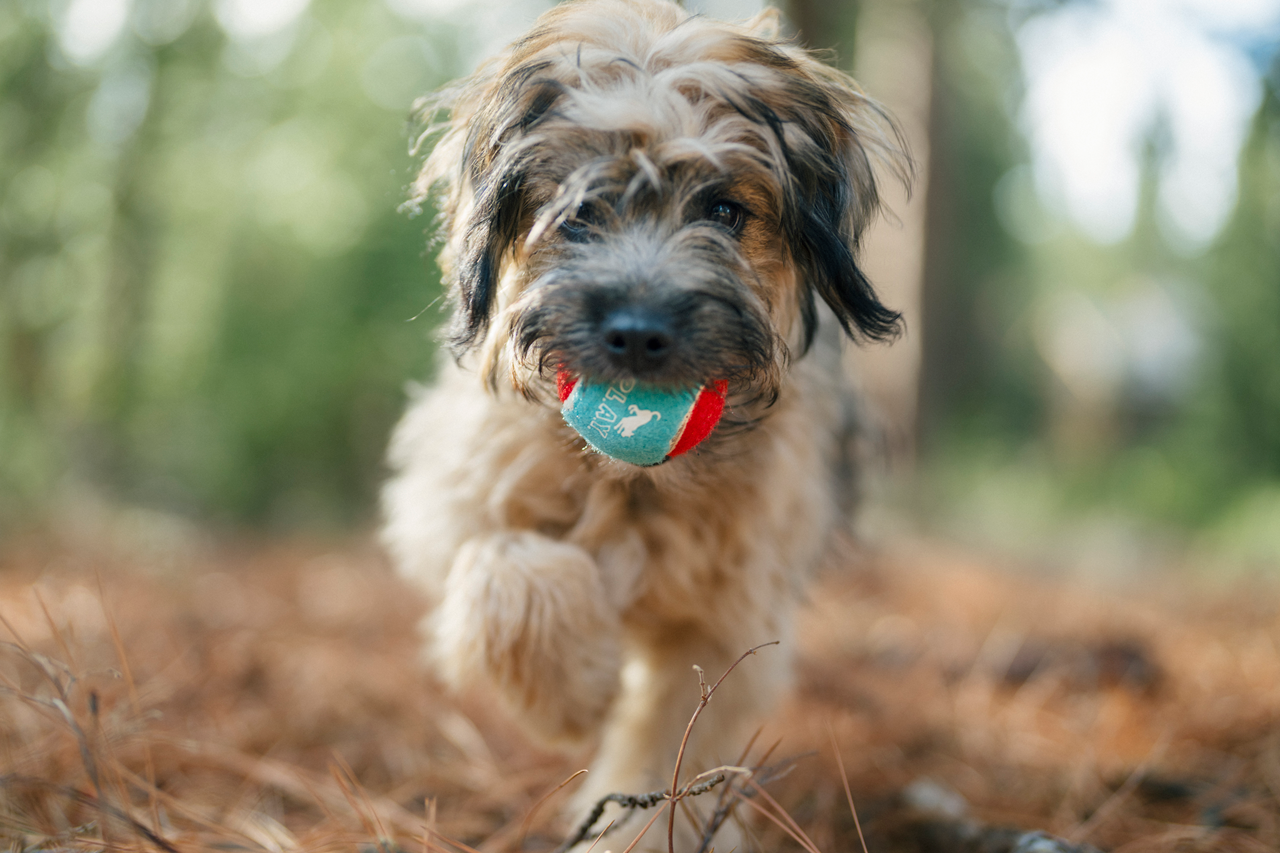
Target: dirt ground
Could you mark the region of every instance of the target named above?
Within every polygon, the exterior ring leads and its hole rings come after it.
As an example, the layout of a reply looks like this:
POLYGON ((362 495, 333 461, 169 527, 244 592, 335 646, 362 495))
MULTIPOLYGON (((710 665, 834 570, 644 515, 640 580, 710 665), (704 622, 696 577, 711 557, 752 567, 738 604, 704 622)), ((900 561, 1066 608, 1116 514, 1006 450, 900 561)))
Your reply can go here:
MULTIPOLYGON (((202 542, 157 554, 31 542, 10 544, 0 562, 0 837, 10 850, 414 850, 551 851, 566 837, 555 817, 587 755, 554 755, 531 746, 484 694, 451 698, 419 667, 414 627, 422 606, 370 543, 202 542)), ((744 780, 723 784, 721 802, 736 802, 761 850, 861 851, 840 763, 870 851, 999 851, 1013 848, 1021 830, 1045 830, 1085 850, 1280 850, 1280 633, 1276 588, 1256 581, 1225 588, 1169 574, 1103 586, 1073 585, 928 544, 911 543, 845 560, 822 575, 802 616, 796 691, 756 739, 744 764, 759 766, 764 794, 744 780)), ((594 849, 622 851, 646 815, 594 849)), ((690 710, 699 696, 691 673, 690 710)))

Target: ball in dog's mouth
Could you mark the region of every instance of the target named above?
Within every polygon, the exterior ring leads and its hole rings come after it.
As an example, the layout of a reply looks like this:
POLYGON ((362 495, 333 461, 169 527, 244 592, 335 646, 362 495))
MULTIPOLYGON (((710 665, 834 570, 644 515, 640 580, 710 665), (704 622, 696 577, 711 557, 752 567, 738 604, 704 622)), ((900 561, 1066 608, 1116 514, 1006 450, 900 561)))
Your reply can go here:
POLYGON ((653 466, 685 453, 698 445, 713 431, 723 412, 728 382, 718 379, 698 388, 676 389, 644 384, 632 379, 609 382, 593 382, 560 370, 557 375, 557 388, 563 417, 597 452, 639 466, 653 466))

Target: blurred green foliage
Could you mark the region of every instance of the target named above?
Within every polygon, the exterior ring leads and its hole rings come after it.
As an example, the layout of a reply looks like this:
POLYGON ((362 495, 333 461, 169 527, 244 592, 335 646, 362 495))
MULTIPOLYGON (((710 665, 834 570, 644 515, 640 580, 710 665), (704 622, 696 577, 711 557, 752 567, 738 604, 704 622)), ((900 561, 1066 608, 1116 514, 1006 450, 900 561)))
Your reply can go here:
POLYGON ((1173 534, 1249 560, 1280 561, 1280 56, 1274 43, 1264 52, 1264 95, 1238 163, 1239 196, 1233 216, 1205 252, 1187 253, 1161 224, 1156 202, 1166 142, 1160 122, 1153 124, 1144 150, 1137 222, 1128 239, 1100 246, 1046 209, 1036 196, 1027 152, 1014 123, 1020 92, 1010 29, 990 22, 1003 4, 938 0, 931 5, 937 50, 935 82, 944 96, 932 119, 940 193, 931 182, 921 469, 916 501, 929 518, 966 539, 1007 544, 1040 554, 1068 548, 1107 527, 1110 551, 1135 534, 1149 544, 1173 534))
POLYGON ((1208 287, 1213 299, 1211 317, 1215 350, 1207 376, 1204 410, 1198 414, 1225 481, 1280 483, 1280 55, 1265 82, 1264 97, 1240 160, 1240 198, 1233 218, 1210 255, 1207 271, 1208 287))
MULTIPOLYGON (((405 12, 416 0, 11 0, 0 4, 0 531, 33 521, 76 489, 229 524, 345 526, 371 515, 387 436, 404 403, 403 383, 431 374, 440 295, 425 215, 415 219, 399 211, 412 170, 410 108, 413 98, 468 69, 468 24, 405 12), (273 29, 235 22, 234 11, 290 8, 297 18, 273 29), (93 41, 109 25, 74 19, 88 6, 125 13, 118 38, 93 41)), ((1208 252, 1188 258, 1167 242, 1153 208, 1161 151, 1158 127, 1151 134, 1139 224, 1129 240, 1101 247, 1051 217, 1035 198, 1027 144, 1016 127, 1022 82, 1009 3, 996 0, 922 1, 933 40, 921 464, 935 505, 950 506, 957 527, 975 531, 994 518, 1025 536, 1049 536, 1044 520, 1105 507, 1158 524, 1209 529, 1227 541, 1280 539, 1280 95, 1275 65, 1240 163, 1240 201, 1231 221, 1208 252), (1195 344, 1161 350, 1100 378, 1089 373, 1093 332, 1124 339, 1129 317, 1165 318, 1167 339, 1195 344)), ((810 3, 808 18, 852 29, 857 14, 810 3)))
POLYGON ((370 512, 387 433, 403 404, 403 382, 430 373, 439 282, 423 238, 430 216, 414 220, 398 211, 412 167, 408 122, 411 100, 457 70, 453 35, 447 27, 409 27, 380 4, 319 0, 283 31, 238 41, 227 37, 206 0, 137 0, 122 32, 101 57, 68 59, 68 3, 23 0, 0 7, 0 520, 30 519, 67 485, 88 484, 112 497, 235 521, 328 523, 370 512))

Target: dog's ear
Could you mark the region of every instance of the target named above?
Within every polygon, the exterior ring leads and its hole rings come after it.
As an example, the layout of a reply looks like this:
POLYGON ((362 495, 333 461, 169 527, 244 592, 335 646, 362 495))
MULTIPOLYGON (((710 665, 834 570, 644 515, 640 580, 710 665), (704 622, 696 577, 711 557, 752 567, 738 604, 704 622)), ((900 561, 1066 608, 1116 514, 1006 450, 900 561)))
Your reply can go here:
POLYGON ((414 184, 410 205, 419 205, 437 184, 446 190, 440 218, 447 243, 441 259, 456 308, 450 338, 455 353, 461 354, 483 338, 494 310, 505 258, 526 226, 528 208, 526 180, 532 148, 517 141, 538 124, 564 91, 557 81, 537 77, 542 66, 533 64, 499 73, 487 68, 427 105, 432 112, 448 108, 451 117, 437 127, 445 128, 414 184))
POLYGON ((796 49, 769 46, 779 85, 760 88, 753 111, 771 126, 787 168, 782 176, 782 227, 803 279, 800 295, 806 350, 817 332, 817 297, 827 303, 848 335, 874 340, 889 340, 902 332, 902 315, 884 306, 857 262, 862 234, 880 208, 876 166, 887 167, 909 185, 912 166, 900 133, 886 114, 865 96, 851 79, 796 49))
POLYGON ((802 296, 806 348, 812 341, 817 325, 815 294, 826 302, 847 334, 875 340, 889 340, 901 333, 901 314, 884 306, 859 264, 858 257, 862 233, 879 206, 874 174, 865 151, 852 128, 835 125, 818 150, 792 153, 793 174, 797 179, 791 189, 789 225, 796 259, 805 276, 807 286, 802 296))
POLYGON ((473 196, 467 208, 464 220, 454 224, 453 229, 461 229, 460 250, 456 259, 455 282, 457 305, 451 339, 455 352, 463 352, 483 336, 493 312, 504 258, 516 241, 520 230, 524 205, 524 174, 516 169, 509 169, 497 174, 472 174, 469 179, 473 196))

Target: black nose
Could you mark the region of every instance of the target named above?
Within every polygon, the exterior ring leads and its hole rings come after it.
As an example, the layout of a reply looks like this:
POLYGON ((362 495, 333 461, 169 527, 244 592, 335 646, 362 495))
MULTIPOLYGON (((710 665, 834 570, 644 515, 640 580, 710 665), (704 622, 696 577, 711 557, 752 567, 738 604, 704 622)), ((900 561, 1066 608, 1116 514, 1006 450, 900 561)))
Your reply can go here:
POLYGON ((605 350, 616 364, 638 374, 656 371, 666 362, 673 348, 674 332, 671 321, 660 313, 641 308, 623 308, 614 311, 606 317, 601 326, 601 334, 605 350))

